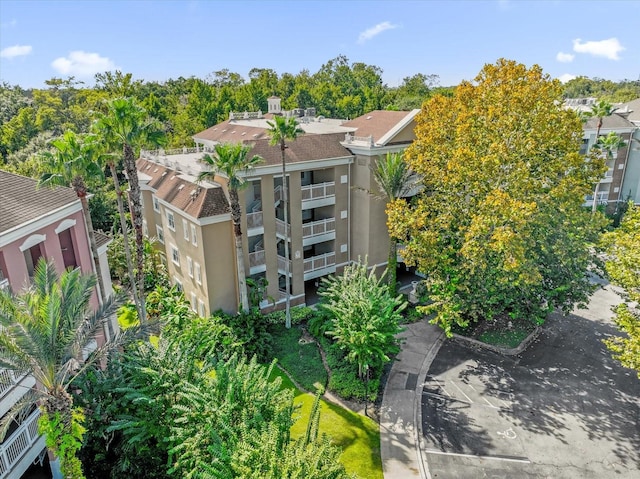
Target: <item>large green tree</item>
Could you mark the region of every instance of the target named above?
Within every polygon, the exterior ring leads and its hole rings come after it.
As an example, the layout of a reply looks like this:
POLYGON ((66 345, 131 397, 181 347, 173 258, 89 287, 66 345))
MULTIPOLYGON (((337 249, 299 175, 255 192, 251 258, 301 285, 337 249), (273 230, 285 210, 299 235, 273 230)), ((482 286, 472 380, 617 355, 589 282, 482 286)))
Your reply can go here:
POLYGON ((241 209, 238 192, 246 184, 244 179, 240 174, 245 173, 263 161, 261 157, 249 154, 251 147, 237 143, 231 144, 216 144, 213 155, 205 154, 202 161, 211 167, 210 171, 204 171, 198 175, 198 181, 209 179, 214 179, 218 173, 226 179, 229 197, 229 201, 234 229, 238 286, 238 292, 242 311, 247 312, 249 308, 242 238, 241 219, 241 209))
POLYGON ((97 335, 104 331, 105 323, 116 310, 117 302, 111 297, 93 312, 90 307, 90 302, 96 282, 94 276, 84 276, 77 270, 68 270, 59 275, 54 265, 41 259, 36 267, 32 287, 17 295, 0 288, 0 367, 14 371, 19 374, 29 371, 36 380, 36 385, 2 418, 2 437, 13 420, 28 408, 39 405, 41 412, 40 427, 47 435, 47 445, 53 460, 52 471, 60 467, 67 478, 79 478, 83 477, 76 454, 81 442, 83 414, 74 404, 70 391, 70 383, 89 366, 99 363, 109 351, 120 346, 132 331, 115 335, 92 352, 88 348, 97 335))
POLYGON ((143 225, 141 196, 136 165, 136 160, 141 146, 152 145, 156 146, 165 143, 165 133, 162 126, 158 121, 148 117, 146 110, 132 98, 124 97, 111 100, 107 103, 107 112, 98 114, 94 127, 96 133, 110 149, 120 148, 122 152, 125 171, 128 179, 131 217, 136 240, 136 250, 137 282, 140 306, 140 318, 143 322, 147 319, 144 310, 144 258, 143 225))
POLYGON ((339 347, 347 352, 346 359, 357 364, 360 378, 365 379, 368 375, 369 368, 378 368, 390 360, 391 354, 398 352, 398 340, 395 335, 400 332, 399 322, 401 318, 401 312, 406 306, 401 295, 395 296, 384 280, 385 273, 378 277, 373 267, 369 272, 366 262, 348 265, 341 276, 331 276, 323 281, 319 294, 321 298, 321 307, 329 312, 331 325, 327 329, 326 334, 334 338, 339 347))
MULTIPOLYGON (((393 153, 389 152, 385 157, 378 159, 372 169, 374 179, 378 187, 378 192, 374 193, 374 196, 387 202, 387 206, 413 193, 417 186, 419 181, 418 176, 411 171, 403 157, 403 153, 399 152, 393 153)), ((391 291, 394 295, 396 291, 397 243, 398 239, 390 235, 389 239, 390 243, 387 270, 388 280, 391 291)))
POLYGON ((102 301, 106 300, 106 294, 92 220, 89 209, 87 182, 95 184, 104 177, 100 161, 100 150, 95 137, 91 136, 84 137, 77 135, 72 131, 68 130, 62 137, 51 141, 52 152, 46 151, 41 154, 41 159, 47 172, 39 179, 38 186, 71 186, 80 200, 88 233, 100 294, 102 301))
POLYGON ((285 255, 286 318, 285 323, 287 328, 291 328, 290 301, 290 275, 289 245, 288 200, 288 181, 286 173, 286 158, 285 154, 287 147, 286 141, 295 141, 298 135, 303 134, 305 131, 299 128, 294 117, 285 118, 280 116, 275 116, 273 121, 267 121, 271 146, 279 146, 281 151, 283 191, 283 203, 285 230, 285 239, 284 243, 285 255))
POLYGON ((605 341, 615 358, 619 360, 623 366, 635 369, 640 377, 640 311, 639 307, 640 301, 640 207, 630 206, 617 230, 604 234, 603 243, 607 254, 606 271, 611 282, 623 288, 622 296, 625 301, 616 307, 614 321, 624 336, 620 337, 613 337, 605 341))
POLYGON ((487 64, 473 82, 462 82, 452 98, 437 96, 426 102, 417 118, 416 140, 406 153, 411 168, 423 178, 424 190, 412 205, 396 202, 389 213, 389 228, 393 236, 406 239, 405 259, 429 276, 427 282, 433 303, 425 308, 435 313, 434 322, 450 333, 454 324, 464 327, 473 322, 503 316, 541 321, 555 308, 570 311, 574 305, 584 303, 592 290, 586 272, 592 261, 591 247, 596 240, 601 221, 590 222, 590 215, 581 207, 585 196, 604 172, 604 162, 597 158, 587 161, 578 153, 582 130, 578 116, 561 107, 562 86, 535 66, 530 68, 512 61, 500 59, 496 64, 487 64))

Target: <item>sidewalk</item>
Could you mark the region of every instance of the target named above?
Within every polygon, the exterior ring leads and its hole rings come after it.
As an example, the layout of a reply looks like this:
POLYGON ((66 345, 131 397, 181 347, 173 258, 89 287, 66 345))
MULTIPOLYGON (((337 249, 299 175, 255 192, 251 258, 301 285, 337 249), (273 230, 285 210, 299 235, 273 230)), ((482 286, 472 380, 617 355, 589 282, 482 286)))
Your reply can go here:
POLYGON ((421 429, 421 405, 422 389, 428 370, 444 339, 444 334, 441 329, 424 321, 405 326, 406 330, 400 336, 404 341, 389 374, 382 401, 380 416, 381 455, 385 479, 430 478, 421 458, 419 449, 421 429))

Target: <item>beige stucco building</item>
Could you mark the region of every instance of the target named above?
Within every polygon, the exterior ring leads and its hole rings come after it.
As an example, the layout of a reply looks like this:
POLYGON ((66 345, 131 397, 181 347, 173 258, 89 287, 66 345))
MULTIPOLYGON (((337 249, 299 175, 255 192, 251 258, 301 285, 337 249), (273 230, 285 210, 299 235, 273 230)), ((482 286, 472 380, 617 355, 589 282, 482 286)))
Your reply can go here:
POLYGON ((367 256, 369 265, 386 265, 389 248, 384 201, 376 199, 369 194, 377 189, 370 168, 380 156, 405 149, 414 139, 414 117, 419 112, 374 111, 350 121, 335 120, 312 116, 309 111, 282 112, 277 97, 269 98, 270 113, 232 113, 229 119, 193 136, 197 147, 168 151, 143 151, 137 165, 143 194, 144 226, 147 235, 157 237, 166 254, 169 275, 174 283, 180 285, 195 311, 204 316, 216 310, 236 311, 239 303, 236 273, 234 239, 225 178, 216 176, 214 181, 197 182, 197 176, 204 166, 199 160, 218 143, 241 142, 252 147, 250 154, 262 157, 264 162, 245 174, 246 186, 240 193, 245 269, 247 276, 266 285, 261 308, 284 308, 286 263, 284 241, 289 240, 291 305, 303 304, 320 277, 340 272, 348 263, 367 256), (289 239, 285 238, 285 230, 282 197, 282 169, 280 147, 269 145, 266 120, 279 113, 298 116, 298 124, 306 132, 286 145, 286 168, 289 185, 289 239))

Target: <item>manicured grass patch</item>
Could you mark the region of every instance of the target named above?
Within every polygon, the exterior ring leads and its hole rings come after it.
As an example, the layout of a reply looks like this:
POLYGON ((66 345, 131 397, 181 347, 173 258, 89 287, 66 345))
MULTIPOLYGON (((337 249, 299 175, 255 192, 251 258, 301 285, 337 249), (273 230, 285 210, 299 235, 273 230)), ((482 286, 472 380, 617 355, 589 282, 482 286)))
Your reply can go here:
POLYGON ((529 335, 531 331, 523 330, 495 330, 493 331, 486 331, 479 336, 479 340, 485 343, 496 346, 510 348, 515 348, 529 335))
POLYGON ((294 326, 288 329, 281 325, 270 327, 273 342, 272 347, 273 355, 277 358, 279 363, 293 378, 299 384, 307 390, 313 392, 320 388, 325 388, 327 383, 327 375, 317 346, 314 342, 302 340, 302 332, 299 326, 294 326))
MULTIPOLYGON (((373 420, 325 401, 321 399, 320 410, 320 434, 324 433, 331 437, 334 444, 342 448, 341 462, 349 473, 355 473, 361 479, 383 479, 380 451, 380 442, 379 427, 373 420)), ((287 377, 275 368, 271 377, 282 377, 282 388, 289 388, 294 390, 294 403, 301 406, 297 413, 299 417, 291 430, 292 438, 298 438, 305 433, 308 418, 314 399, 313 395, 299 391, 287 377)))

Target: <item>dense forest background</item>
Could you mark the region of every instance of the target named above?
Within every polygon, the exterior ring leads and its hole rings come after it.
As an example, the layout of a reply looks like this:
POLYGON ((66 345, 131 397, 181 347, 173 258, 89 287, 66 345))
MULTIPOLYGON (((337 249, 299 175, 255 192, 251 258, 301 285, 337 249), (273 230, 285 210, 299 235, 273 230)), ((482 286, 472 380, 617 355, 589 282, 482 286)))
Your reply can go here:
MULTIPOLYGON (((212 72, 206 78, 182 77, 161 82, 134 79, 132 74, 118 71, 96 74, 94 86, 88 86, 74 78, 53 78, 45 82, 48 87, 41 89, 23 89, 18 85, 0 84, 0 168, 37 178, 43 173, 37 155, 48 148, 49 140, 69 130, 79 133, 87 133, 96 113, 104 110, 106 99, 123 96, 135 97, 151 116, 163 123, 170 147, 192 146, 192 135, 228 118, 229 112, 267 111, 267 98, 273 95, 281 97, 283 109, 314 107, 317 115, 334 118, 353 118, 372 110, 381 109, 406 110, 420 107, 423 101, 436 94, 453 95, 455 86, 440 86, 438 74, 420 73, 405 78, 398 87, 390 87, 383 82, 381 67, 351 61, 343 55, 327 61, 315 74, 303 69, 299 74, 284 73, 280 74, 271 69, 255 68, 248 72, 248 78, 226 69, 212 72)), ((613 103, 628 101, 640 97, 640 81, 625 80, 618 82, 597 78, 579 77, 564 84, 565 98, 596 97, 613 103)), ((108 230, 111 223, 107 209, 109 201, 102 197, 102 188, 97 188, 92 202, 92 215, 98 223, 98 228, 108 230)))

